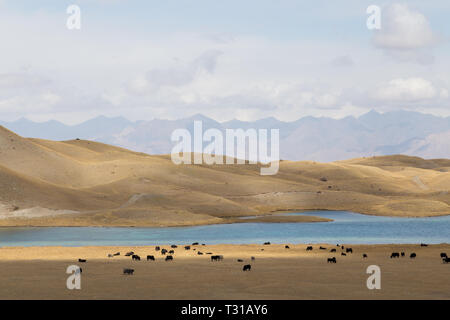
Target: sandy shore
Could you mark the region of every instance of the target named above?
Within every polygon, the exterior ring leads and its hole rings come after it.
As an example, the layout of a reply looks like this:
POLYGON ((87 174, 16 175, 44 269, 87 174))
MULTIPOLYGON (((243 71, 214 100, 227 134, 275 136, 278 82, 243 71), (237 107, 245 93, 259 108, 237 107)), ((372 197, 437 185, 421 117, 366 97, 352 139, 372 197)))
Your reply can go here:
MULTIPOLYGON (((238 217, 218 218, 204 217, 204 219, 196 219, 195 222, 189 220, 173 222, 166 220, 161 221, 155 220, 139 220, 135 221, 131 220, 122 221, 122 220, 101 221, 96 223, 89 219, 82 219, 83 215, 75 215, 69 213, 57 215, 43 215, 39 217, 27 217, 25 216, 12 218, 8 217, 9 212, 2 214, 0 209, 0 226, 3 227, 94 227, 103 227, 107 226, 112 227, 181 227, 207 225, 219 224, 242 223, 300 223, 323 222, 329 222, 334 220, 316 216, 287 216, 282 213, 278 213, 262 214, 258 216, 246 216, 238 217)), ((294 211, 291 213, 297 213, 300 211, 294 211)))
MULTIPOLYGON (((194 246, 188 252, 180 245, 175 249, 174 262, 165 262, 163 256, 153 247, 32 247, 0 248, 0 299, 450 299, 450 264, 444 264, 440 258, 440 252, 447 252, 450 256, 450 244, 423 246, 417 245, 350 245, 355 253, 340 256, 341 249, 333 245, 322 244, 328 250, 319 250, 319 245, 313 245, 314 251, 306 251, 306 245, 289 244, 290 250, 279 244, 265 245, 218 245, 194 246), (66 268, 73 264, 83 267, 81 290, 67 290, 66 285, 66 268), (381 269, 381 290, 367 290, 366 283, 368 276, 365 271, 369 265, 378 265, 381 269), (137 262, 123 256, 127 251, 133 251, 144 260, 137 262), (224 260, 220 262, 211 262, 207 252, 224 255, 224 260), (392 251, 407 253, 405 258, 389 259, 392 251), (122 269, 128 267, 135 269, 135 274, 131 276, 122 275, 122 269), (242 272, 243 264, 252 264, 251 272, 242 272), (337 264, 327 263, 326 258, 336 256, 337 264), (145 261, 146 255, 154 255, 157 261, 145 261), (112 258, 106 255, 120 251, 122 255, 112 258), (411 252, 418 254, 415 259, 408 258, 411 252), (78 258, 88 259, 86 263, 79 263, 78 258), (337 253, 329 253, 331 248, 337 248, 337 253), (198 250, 206 254, 198 256, 198 250), (362 258, 363 253, 368 255, 367 259, 362 258)), ((163 247, 170 249, 169 245, 163 247)))

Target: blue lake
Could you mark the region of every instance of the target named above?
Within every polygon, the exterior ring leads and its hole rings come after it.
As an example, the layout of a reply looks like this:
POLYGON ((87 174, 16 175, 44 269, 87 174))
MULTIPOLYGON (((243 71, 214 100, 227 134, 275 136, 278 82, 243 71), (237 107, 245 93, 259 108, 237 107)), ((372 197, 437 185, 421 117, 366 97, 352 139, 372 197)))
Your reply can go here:
POLYGON ((131 245, 178 244, 197 242, 209 244, 226 243, 261 243, 268 241, 275 243, 351 243, 372 244, 395 243, 450 243, 450 216, 426 218, 399 218, 370 216, 341 211, 313 211, 315 212, 297 213, 303 215, 311 215, 334 219, 334 222, 314 223, 248 223, 215 225, 188 227, 154 228, 56 227, 42 228, 38 227, 16 228, 0 228, 0 246, 74 246, 97 245, 131 245))

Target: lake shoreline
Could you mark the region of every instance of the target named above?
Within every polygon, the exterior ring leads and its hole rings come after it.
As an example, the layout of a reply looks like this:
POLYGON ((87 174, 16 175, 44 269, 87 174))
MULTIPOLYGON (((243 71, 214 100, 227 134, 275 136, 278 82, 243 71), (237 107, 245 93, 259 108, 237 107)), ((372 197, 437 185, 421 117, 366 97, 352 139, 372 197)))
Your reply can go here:
POLYGON ((228 223, 194 226, 162 227, 111 227, 84 226, 76 227, 71 226, 55 227, 0 227, 0 245, 15 246, 37 246, 56 245, 72 246, 95 245, 146 245, 150 243, 163 244, 170 242, 185 243, 199 241, 210 244, 218 244, 261 243, 268 241, 275 243, 291 242, 296 243, 330 243, 339 242, 369 244, 404 243, 446 243, 450 242, 448 231, 450 227, 450 217, 416 218, 380 217, 363 215, 352 212, 340 211, 323 211, 321 212, 293 213, 235 218, 228 223), (316 223, 320 214, 320 221, 327 221, 330 223, 316 223))
POLYGON ((407 219, 412 218, 417 219, 443 217, 450 216, 450 214, 427 216, 412 215, 408 216, 405 215, 401 216, 394 215, 374 214, 349 210, 310 209, 312 210, 301 209, 299 210, 278 210, 269 212, 264 214, 220 217, 217 217, 213 220, 207 220, 195 223, 156 223, 147 221, 139 224, 127 222, 128 223, 121 223, 117 221, 111 222, 105 222, 98 224, 91 221, 71 221, 69 216, 60 217, 28 218, 7 218, 0 219, 0 228, 21 228, 26 227, 35 228, 41 228, 64 227, 71 228, 84 227, 107 228, 173 228, 203 226, 245 223, 253 222, 256 223, 304 223, 331 222, 335 220, 313 215, 300 215, 305 213, 328 212, 337 212, 344 211, 371 217, 382 217, 407 219), (287 216, 287 214, 294 214, 296 213, 301 214, 297 216, 287 216))
POLYGON ((75 227, 120 228, 171 228, 188 227, 212 225, 217 225, 243 223, 248 223, 247 219, 251 220, 251 222, 260 223, 305 223, 326 222, 330 222, 334 220, 315 216, 286 216, 283 214, 294 213, 299 213, 327 211, 333 211, 331 210, 295 210, 291 211, 274 211, 266 214, 254 215, 248 215, 232 217, 219 217, 220 220, 200 222, 201 223, 171 224, 153 224, 149 223, 139 224, 101 223, 103 224, 97 224, 81 222, 74 222, 67 224, 54 221, 48 221, 49 216, 43 219, 37 218, 26 219, 24 218, 18 218, 0 219, 0 228, 19 228, 28 227, 32 228, 37 227, 47 228, 58 227, 75 227))
MULTIPOLYGON (((108 254, 120 251, 121 255, 113 258, 123 259, 125 251, 136 250, 149 252, 153 254, 160 254, 155 249, 156 247, 165 248, 169 251, 174 243, 156 244, 144 245, 91 245, 69 246, 54 245, 36 246, 0 246, 0 261, 4 261, 11 260, 16 261, 25 260, 62 260, 73 259, 78 260, 77 256, 80 255, 85 258, 102 260, 108 258, 108 254)), ((255 253, 265 255, 267 249, 273 248, 282 249, 283 252, 287 253, 285 246, 289 246, 289 249, 298 248, 306 249, 307 246, 312 246, 316 250, 313 252, 325 253, 329 253, 329 249, 336 249, 339 255, 341 251, 341 245, 345 248, 352 247, 369 250, 373 248, 409 249, 424 250, 428 248, 438 248, 450 250, 450 243, 427 244, 423 247, 421 243, 382 243, 376 244, 354 243, 341 243, 337 244, 325 243, 278 243, 270 242, 270 246, 262 243, 238 243, 206 244, 191 245, 192 243, 177 244, 176 254, 184 253, 181 257, 189 257, 189 253, 196 253, 196 251, 219 250, 223 250, 234 255, 239 255, 239 250, 245 248, 244 253, 249 249, 256 249, 255 253), (323 251, 318 248, 327 247, 328 251, 323 251), (191 250, 185 250, 184 246, 190 246, 191 250)), ((274 255, 285 256, 280 252, 274 255)), ((159 255, 162 259, 166 256, 159 255)), ((302 252, 299 256, 304 256, 302 252)))

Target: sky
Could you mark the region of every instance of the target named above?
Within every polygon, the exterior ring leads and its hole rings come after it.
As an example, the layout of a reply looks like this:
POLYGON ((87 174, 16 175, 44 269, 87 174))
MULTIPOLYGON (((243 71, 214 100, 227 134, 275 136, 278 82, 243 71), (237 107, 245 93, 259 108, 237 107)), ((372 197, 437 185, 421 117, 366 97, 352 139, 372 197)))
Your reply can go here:
POLYGON ((44 0, 40 1, 0 0, 0 119, 10 121, 23 117, 36 121, 58 120, 68 124, 78 123, 99 115, 122 116, 131 120, 178 119, 200 113, 220 121, 235 119, 250 121, 268 117, 291 121, 306 116, 342 118, 348 116, 358 116, 373 109, 379 112, 408 110, 450 117, 450 2, 446 0, 410 1, 405 2, 372 0, 314 1, 288 0, 168 0, 162 1, 144 0, 44 0), (370 15, 366 11, 371 4, 381 9, 379 30, 368 30, 366 23, 370 15), (67 29, 67 21, 71 15, 66 9, 72 4, 80 8, 81 29, 67 29))

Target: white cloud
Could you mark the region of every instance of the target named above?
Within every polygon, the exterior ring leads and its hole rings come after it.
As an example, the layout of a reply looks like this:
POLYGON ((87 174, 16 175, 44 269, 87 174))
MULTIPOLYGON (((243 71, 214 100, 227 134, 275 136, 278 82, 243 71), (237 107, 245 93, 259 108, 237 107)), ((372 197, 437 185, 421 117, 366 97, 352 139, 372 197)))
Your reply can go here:
POLYGON ((376 32, 373 39, 376 46, 386 49, 407 50, 422 48, 431 46, 437 43, 438 37, 434 34, 428 21, 422 13, 412 10, 405 4, 393 4, 386 7, 382 12, 382 26, 380 30, 376 32))
POLYGON ((390 81, 386 83, 381 85, 376 91, 373 98, 380 100, 396 102, 408 102, 432 99, 436 97, 438 92, 431 82, 421 78, 406 78, 408 79, 397 78, 390 81))
POLYGON ((14 96, 5 98, 0 100, 0 112, 15 114, 26 114, 32 110, 34 112, 49 112, 53 110, 61 100, 61 97, 51 92, 41 94, 24 96, 14 96))
POLYGON ((218 57, 223 53, 217 50, 209 50, 204 53, 189 63, 168 67, 170 68, 155 68, 147 72, 145 76, 141 75, 135 78, 130 84, 130 89, 135 92, 140 94, 147 93, 158 89, 162 87, 179 87, 187 85, 193 82, 203 73, 213 74, 216 67, 218 57))
POLYGON ((126 97, 126 95, 123 90, 119 90, 118 92, 110 92, 112 93, 107 92, 102 94, 101 97, 104 100, 114 106, 119 106, 123 101, 126 97))
MULTIPOLYGON (((269 33, 235 28, 226 31, 205 23, 205 28, 163 29, 153 20, 151 28, 141 28, 151 20, 125 25, 92 12, 92 18, 86 19, 80 32, 70 32, 65 27, 65 11, 11 12, 6 9, 0 13, 0 37, 3 43, 0 64, 0 118, 12 118, 26 115, 35 119, 45 120, 51 117, 70 123, 101 114, 112 116, 122 115, 133 120, 159 118, 178 118, 200 113, 222 120, 244 116, 247 120, 271 116, 290 121, 306 115, 327 115, 344 116, 361 113, 373 107, 395 109, 404 108, 403 101, 408 101, 407 107, 433 109, 436 114, 448 114, 450 85, 446 71, 450 67, 447 48, 439 46, 432 52, 427 50, 434 45, 436 38, 424 16, 403 5, 386 18, 382 12, 383 28, 376 37, 378 47, 405 60, 429 62, 436 58, 434 67, 411 64, 398 63, 349 34, 345 39, 334 41, 320 37, 321 30, 313 30, 307 37, 301 32, 293 37, 282 30, 273 30, 269 33), (430 83, 428 87, 419 81, 413 92, 407 88, 412 84, 407 80, 418 75, 430 83), (376 85, 388 79, 401 79, 380 85, 376 85), (396 17, 406 15, 405 21, 396 17), (413 21, 420 21, 415 27, 413 21), (386 33, 390 28, 392 35, 386 33)), ((334 19, 342 19, 342 12, 332 12, 334 19)), ((325 23, 323 17, 310 17, 320 23, 325 23)))
POLYGON ((37 75, 24 73, 5 73, 0 75, 0 88, 12 88, 28 86, 28 87, 35 86, 40 86, 49 84, 50 82, 49 80, 44 78, 37 75))
POLYGON ((4 114, 22 114, 30 111, 37 112, 49 111, 50 110, 61 101, 61 97, 51 89, 52 81, 36 74, 16 72, 18 73, 6 73, 0 74, 0 112, 4 114))
POLYGON ((43 102, 50 106, 56 105, 57 103, 61 101, 61 97, 59 95, 49 92, 39 95, 43 102))
POLYGON ((354 64, 354 62, 351 56, 347 55, 345 55, 337 57, 331 61, 331 65, 335 66, 336 67, 346 67, 353 66, 354 64))
POLYGON ((430 49, 440 42, 440 37, 436 35, 426 17, 418 11, 411 9, 405 4, 394 3, 386 7, 382 10, 381 23, 381 29, 374 32, 373 41, 375 46, 384 50, 386 54, 398 61, 410 61, 425 65, 434 63, 435 59, 430 49))

